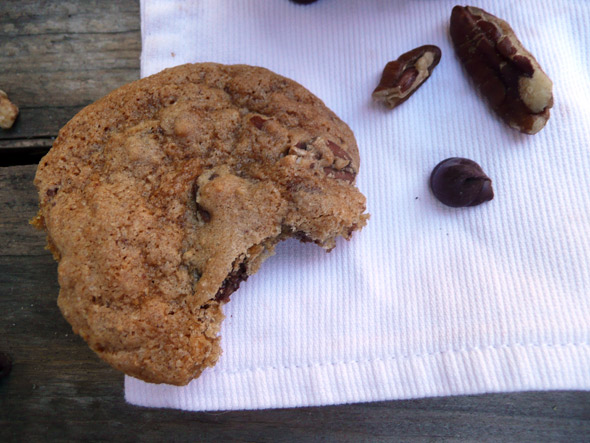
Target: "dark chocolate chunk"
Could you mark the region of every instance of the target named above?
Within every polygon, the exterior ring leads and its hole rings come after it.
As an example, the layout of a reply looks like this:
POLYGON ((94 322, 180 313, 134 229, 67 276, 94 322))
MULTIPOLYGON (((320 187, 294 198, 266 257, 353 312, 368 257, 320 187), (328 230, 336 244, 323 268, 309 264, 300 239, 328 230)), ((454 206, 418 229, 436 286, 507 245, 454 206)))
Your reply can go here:
POLYGON ((231 294, 236 291, 239 287, 241 282, 247 280, 249 276, 247 273, 247 269, 246 264, 243 262, 239 264, 238 268, 233 270, 226 278, 223 282, 214 299, 224 303, 229 301, 231 294))
POLYGON ((201 220, 205 223, 206 223, 210 222, 211 218, 210 212, 205 209, 198 203, 196 203, 196 206, 197 212, 201 220))
POLYGON ((493 192, 491 179, 485 174, 480 166, 474 161, 464 158, 453 157, 442 161, 434 168, 430 177, 430 186, 435 197, 445 205, 453 207, 458 207, 475 206, 493 199, 493 192))
POLYGON ((52 197, 56 195, 59 188, 57 187, 52 187, 46 191, 46 195, 49 197, 52 197))

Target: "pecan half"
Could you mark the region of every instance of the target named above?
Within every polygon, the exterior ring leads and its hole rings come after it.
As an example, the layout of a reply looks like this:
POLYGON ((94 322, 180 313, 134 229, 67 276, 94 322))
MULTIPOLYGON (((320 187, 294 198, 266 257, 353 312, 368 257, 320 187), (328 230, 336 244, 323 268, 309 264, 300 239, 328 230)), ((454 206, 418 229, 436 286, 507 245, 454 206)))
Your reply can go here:
POLYGON ((4 91, 0 90, 0 127, 4 129, 8 129, 12 127, 18 115, 19 111, 18 107, 11 102, 4 91))
POLYGON ((482 9, 470 6, 455 6, 452 11, 450 23, 450 33, 457 55, 475 84, 494 110, 509 126, 527 134, 535 134, 543 128, 550 116, 549 110, 553 105, 552 82, 542 69, 535 58, 523 46, 507 22, 486 12, 482 9))
POLYGON ((372 94, 373 99, 392 109, 407 100, 430 76, 433 70, 439 62, 441 57, 441 51, 437 46, 431 45, 424 45, 408 52, 400 56, 397 60, 387 63, 383 71, 381 79, 378 85, 372 94))

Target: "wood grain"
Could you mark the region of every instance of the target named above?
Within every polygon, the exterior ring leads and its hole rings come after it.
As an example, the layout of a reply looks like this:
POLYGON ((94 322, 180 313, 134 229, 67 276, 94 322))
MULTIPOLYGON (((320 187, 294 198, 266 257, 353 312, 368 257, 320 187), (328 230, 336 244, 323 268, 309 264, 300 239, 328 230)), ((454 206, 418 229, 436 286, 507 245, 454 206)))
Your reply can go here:
POLYGON ((140 408, 125 403, 123 396, 123 376, 96 357, 63 319, 56 304, 58 291, 57 266, 45 246, 44 234, 31 227, 27 222, 37 211, 37 197, 32 183, 38 158, 49 148, 60 127, 82 107, 121 85, 138 78, 140 45, 139 4, 138 0, 54 0, 2 0, 0 4, 0 85, 21 108, 21 114, 14 129, 0 132, 0 165, 24 165, 0 168, 0 351, 10 354, 14 363, 12 373, 0 382, 0 441, 257 441, 422 441, 426 440, 481 441, 585 441, 590 433, 590 392, 533 392, 424 399, 309 408, 211 413, 193 413, 174 410, 140 408))
POLYGON ((18 154, 26 155, 29 161, 37 161, 49 148, 51 138, 56 136, 59 129, 82 108, 116 88, 139 77, 140 31, 138 1, 71 1, 27 1, 3 0, 0 4, 0 87, 20 109, 20 114, 14 126, 9 130, 0 130, 0 165, 19 164, 18 154), (22 139, 38 140, 34 147, 23 150, 22 139))

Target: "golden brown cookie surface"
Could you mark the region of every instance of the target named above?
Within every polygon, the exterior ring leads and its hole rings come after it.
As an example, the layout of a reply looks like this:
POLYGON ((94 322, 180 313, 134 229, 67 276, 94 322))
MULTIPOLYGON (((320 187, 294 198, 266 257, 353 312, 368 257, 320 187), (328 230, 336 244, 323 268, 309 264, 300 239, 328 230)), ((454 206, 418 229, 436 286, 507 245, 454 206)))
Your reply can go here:
POLYGON ((220 352, 218 330, 223 317, 221 306, 241 282, 256 271, 278 242, 291 236, 316 243, 329 250, 339 235, 347 238, 366 223, 365 199, 353 184, 359 165, 358 149, 352 131, 314 95, 298 84, 262 68, 240 65, 197 64, 180 66, 124 86, 81 111, 61 131, 52 148, 39 165, 35 181, 40 197, 39 224, 47 230, 49 247, 59 261, 59 308, 73 327, 104 360, 128 374, 150 382, 184 385, 218 360, 220 352))

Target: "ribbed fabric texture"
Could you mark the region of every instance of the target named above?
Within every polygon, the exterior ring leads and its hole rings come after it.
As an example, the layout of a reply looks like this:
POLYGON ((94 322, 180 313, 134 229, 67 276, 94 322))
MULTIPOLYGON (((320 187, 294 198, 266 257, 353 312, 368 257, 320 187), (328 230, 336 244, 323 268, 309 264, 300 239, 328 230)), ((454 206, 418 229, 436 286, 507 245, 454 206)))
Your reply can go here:
POLYGON ((356 183, 368 199, 369 225, 349 242, 341 241, 330 255, 315 246, 288 240, 232 297, 221 332, 224 352, 218 364, 186 387, 152 385, 126 377, 126 400, 135 404, 197 410, 243 409, 332 404, 429 396, 541 389, 590 389, 590 74, 590 3, 582 1, 479 1, 477 5, 508 21, 554 82, 555 105, 546 128, 532 137, 511 130, 494 115, 467 78, 454 53, 447 30, 454 1, 322 0, 305 7, 286 0, 142 0, 142 76, 150 75, 166 67, 188 62, 244 63, 262 66, 298 81, 318 96, 354 129, 361 152, 361 170, 356 183), (385 63, 422 44, 439 45, 444 56, 432 76, 407 102, 391 112, 372 102, 371 97, 385 63), (474 208, 452 209, 437 202, 428 188, 429 173, 438 162, 453 155, 476 160, 493 180, 495 199, 474 208))

